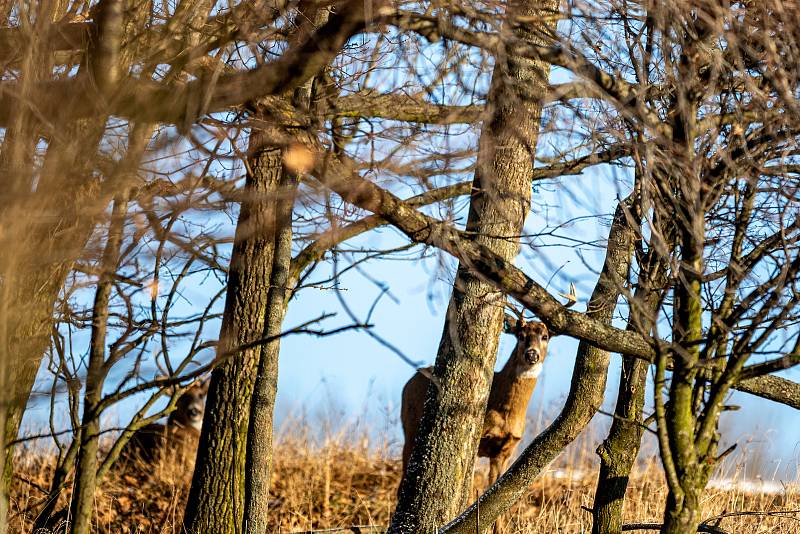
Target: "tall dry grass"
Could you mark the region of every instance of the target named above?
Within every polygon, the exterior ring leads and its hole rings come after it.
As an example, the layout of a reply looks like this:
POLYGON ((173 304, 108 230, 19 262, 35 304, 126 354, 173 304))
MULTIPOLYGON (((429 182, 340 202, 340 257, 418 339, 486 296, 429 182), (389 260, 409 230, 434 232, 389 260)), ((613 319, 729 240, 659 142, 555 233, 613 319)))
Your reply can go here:
MULTIPOLYGON (((390 517, 400 476, 399 444, 384 436, 378 440, 365 424, 337 428, 312 423, 302 417, 285 423, 276 438, 271 525, 272 532, 291 532, 359 525, 386 525, 390 517)), ((148 470, 113 471, 97 492, 95 530, 104 533, 177 533, 191 475, 191 460, 171 458, 148 470)), ((510 513, 513 532, 538 533, 581 533, 591 531, 591 518, 586 509, 592 507, 597 461, 590 438, 561 456, 533 485, 524 499, 510 513)), ((787 486, 776 493, 753 493, 740 488, 708 489, 703 500, 703 517, 721 516, 718 525, 730 533, 800 533, 800 487, 787 486), (741 512, 756 512, 752 514, 724 516, 741 512)), ((13 484, 11 532, 29 532, 52 473, 53 454, 42 448, 28 447, 19 451, 16 458, 19 476, 13 484)), ((660 519, 666 492, 665 484, 656 458, 651 458, 639 464, 633 475, 626 500, 626 520, 630 522, 656 522, 660 519)), ((482 463, 476 475, 476 487, 483 487, 486 466, 482 463)), ((66 508, 70 495, 68 491, 59 497, 61 506, 66 508)))

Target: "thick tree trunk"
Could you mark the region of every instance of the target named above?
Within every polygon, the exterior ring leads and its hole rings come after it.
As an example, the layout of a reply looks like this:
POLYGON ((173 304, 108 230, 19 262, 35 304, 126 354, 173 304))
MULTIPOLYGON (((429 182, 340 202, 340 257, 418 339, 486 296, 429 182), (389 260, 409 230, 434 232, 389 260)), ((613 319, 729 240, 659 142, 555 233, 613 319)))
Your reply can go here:
MULTIPOLYGON (((213 372, 196 466, 184 522, 188 532, 266 532, 272 453, 273 415, 276 395, 280 340, 276 339, 254 349, 248 349, 213 372), (231 428, 230 418, 224 419, 226 413, 237 415, 236 424, 231 428), (225 443, 235 443, 234 453, 225 452, 225 443), (207 428, 210 420, 224 428, 207 428), (219 484, 232 488, 220 494, 219 484), (217 387, 223 393, 212 401, 217 387)), ((280 334, 286 307, 291 266, 292 238, 291 219, 296 180, 283 169, 281 149, 270 147, 270 140, 265 133, 252 132, 247 165, 252 175, 248 180, 248 188, 259 197, 244 199, 238 222, 221 337, 235 338, 239 344, 280 334), (241 233, 248 225, 258 233, 249 237, 241 233), (236 306, 228 306, 234 297, 238 299, 236 306), (248 308, 243 309, 241 300, 246 300, 248 308)), ((295 21, 296 29, 289 42, 300 43, 328 20, 329 8, 301 1, 295 21)), ((311 106, 312 77, 295 90, 292 104, 308 111, 311 106)), ((234 346, 228 343, 221 346, 229 350, 234 346)))
POLYGON ((96 408, 102 397, 102 390, 108 369, 105 365, 105 349, 110 297, 113 286, 113 276, 116 271, 122 239, 127 206, 127 201, 123 198, 118 198, 114 202, 106 245, 101 264, 101 271, 96 292, 93 308, 89 361, 83 405, 82 427, 79 434, 80 443, 73 495, 71 504, 72 534, 84 534, 90 531, 95 493, 100 431, 100 414, 96 408))
MULTIPOLYGON (((474 463, 492 377, 502 323, 504 296, 494 288, 471 274, 468 266, 461 265, 458 270, 434 369, 439 385, 430 389, 414 450, 400 488, 398 505, 392 519, 390 532, 430 532, 456 515, 469 501, 474 463)), ((549 65, 517 57, 498 58, 487 103, 489 111, 482 131, 467 227, 477 240, 509 262, 518 254, 518 239, 529 209, 535 152, 543 101, 548 85, 549 65)), ((547 42, 546 35, 551 32, 559 3, 550 0, 543 2, 511 2, 507 20, 512 21, 519 17, 535 17, 535 21, 512 28, 516 24, 508 23, 505 30, 536 44, 547 42)))
MULTIPOLYGON (((215 532, 220 534, 239 532, 243 521, 245 497, 247 431, 250 419, 250 407, 262 346, 242 350, 213 371, 208 396, 195 469, 184 519, 184 528, 191 533, 215 532)), ((249 169, 237 227, 229 274, 226 300, 220 336, 219 353, 224 354, 261 338, 265 329, 265 312, 267 308, 270 275, 273 263, 275 199, 283 172, 281 150, 270 147, 263 135, 254 130, 251 134, 248 160, 249 169)))
MULTIPOLYGON (((662 461, 666 470, 669 489, 664 515, 663 534, 674 534, 695 532, 701 519, 699 495, 705 487, 710 469, 701 462, 695 444, 697 418, 695 411, 693 393, 698 371, 699 353, 703 335, 701 293, 701 278, 703 271, 702 247, 704 232, 695 224, 683 229, 680 274, 675 289, 676 311, 673 324, 673 337, 676 349, 672 353, 673 369, 669 389, 669 403, 665 404, 664 417, 658 417, 659 431, 666 432, 667 440, 660 440, 662 461)), ((661 391, 657 390, 655 395, 661 395, 661 391)))
POLYGON ((679 498, 672 491, 668 495, 665 510, 664 520, 661 531, 662 534, 690 534, 696 532, 702 519, 700 512, 700 495, 705 487, 705 482, 698 482, 689 486, 685 486, 679 498))
MULTIPOLYGON (((98 122, 71 126, 65 134, 70 139, 51 142, 37 188, 12 205, 3 207, 4 249, 15 250, 15 254, 4 255, 0 267, 0 321, 3 327, 0 355, 9 380, 4 390, 4 441, 9 444, 17 437, 25 408, 52 333, 54 307, 72 264, 79 256, 90 236, 99 212, 105 209, 97 207, 97 183, 89 177, 88 168, 104 130, 104 123, 98 122), (79 129, 83 137, 72 134, 79 129)), ((3 487, 8 488, 12 471, 13 446, 5 448, 3 487)))
MULTIPOLYGON (((31 297, 30 291, 40 286, 47 294, 42 300, 50 301, 48 287, 39 285, 43 279, 20 285, 27 273, 19 253, 24 254, 24 242, 20 216, 26 212, 20 205, 19 199, 29 197, 34 178, 34 164, 38 135, 36 131, 35 109, 20 105, 11 111, 11 120, 4 133, 0 163, 4 186, 0 196, 0 226, 3 230, 0 242, 4 251, 14 250, 15 254, 5 253, 0 258, 0 445, 4 452, 2 459, 3 472, 0 478, 0 533, 6 533, 9 491, 12 473, 13 447, 8 445, 17 437, 22 414, 29 392, 24 391, 26 385, 32 385, 38 365, 49 340, 52 306, 36 307, 31 305, 36 302, 18 296, 31 297), (44 307, 48 317, 26 315, 30 311, 40 311, 44 307), (35 355, 34 363, 25 365, 35 355), (44 328, 38 323, 40 319, 44 321, 44 328), (25 318, 31 318, 30 324, 26 324, 25 318)), ((26 43, 19 69, 20 95, 27 96, 33 86, 49 76, 50 56, 40 39, 29 39, 26 43)), ((49 32, 53 14, 51 5, 40 3, 21 8, 21 18, 33 15, 34 23, 30 30, 33 34, 49 32)))

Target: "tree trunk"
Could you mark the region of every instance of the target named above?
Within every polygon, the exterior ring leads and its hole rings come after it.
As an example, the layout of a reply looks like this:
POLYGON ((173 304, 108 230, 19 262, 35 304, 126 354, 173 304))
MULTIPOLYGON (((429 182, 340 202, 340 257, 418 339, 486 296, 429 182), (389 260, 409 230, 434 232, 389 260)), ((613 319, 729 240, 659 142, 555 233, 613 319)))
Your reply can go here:
POLYGON ((84 534, 90 531, 96 485, 97 457, 99 449, 100 417, 97 406, 102 397, 102 390, 107 371, 105 364, 105 350, 109 305, 123 234, 125 217, 127 210, 127 200, 118 197, 114 202, 106 245, 101 264, 101 271, 98 282, 93 309, 89 360, 83 406, 82 427, 79 433, 80 445, 71 506, 72 534, 84 534))
MULTIPOLYGON (((0 270, 0 299, 1 303, 0 320, 4 328, 0 350, 6 373, 12 379, 4 390, 6 396, 4 411, 4 441, 9 444, 17 437, 25 408, 52 333, 54 307, 72 264, 79 256, 90 236, 98 216, 97 199, 97 182, 91 179, 87 166, 92 160, 104 129, 104 121, 70 126, 64 135, 71 139, 51 141, 36 191, 29 193, 13 205, 4 207, 2 216, 5 233, 4 249, 16 251, 14 255, 4 255, 0 270), (65 174, 64 168, 72 171, 65 174)), ((13 447, 6 447, 3 473, 4 495, 12 474, 13 447)))
MULTIPOLYGON (((535 478, 588 424, 603 402, 609 359, 609 353, 582 341, 579 345, 569 394, 565 406, 555 421, 524 450, 520 457, 498 481, 488 490, 469 509, 443 528, 442 532, 450 534, 470 534, 487 530, 501 514, 505 512, 523 496, 529 485, 535 478)), ((628 209, 623 203, 618 206, 610 232, 604 266, 587 307, 587 316, 610 324, 631 263, 635 233, 629 222, 625 213, 628 209)))
MULTIPOLYGON (((429 389, 424 413, 408 468, 400 487, 398 504, 389 527, 391 532, 430 532, 456 515, 466 504, 470 496, 475 458, 493 373, 498 341, 502 326, 504 297, 500 292, 471 274, 468 266, 459 265, 434 369, 439 385, 429 389)), ((509 262, 518 254, 518 241, 529 209, 536 143, 539 131, 542 105, 548 86, 549 64, 515 57, 500 57, 497 62, 487 103, 488 112, 481 135, 467 227, 476 240, 509 262)), ((504 31, 537 44, 545 43, 554 26, 558 3, 550 0, 543 2, 511 2, 504 31), (536 27, 524 24, 512 29, 511 21, 523 17, 536 17, 536 27)))
MULTIPOLYGON (((216 368, 212 374, 194 473, 184 518, 184 528, 189 532, 213 532, 221 534, 239 532, 243 521, 245 497, 247 435, 251 402, 262 346, 256 346, 239 352, 216 368)), ((273 261, 275 198, 283 172, 281 150, 270 147, 263 134, 253 130, 249 141, 248 174, 238 222, 229 272, 226 300, 220 336, 219 354, 226 354, 240 346, 260 339, 264 334, 270 275, 273 261)))
MULTIPOLYGON (((11 120, 4 133, 0 163, 4 186, 0 198, 0 226, 3 230, 0 242, 4 251, 15 250, 14 254, 3 254, 0 259, 0 446, 4 452, 2 462, 3 471, 0 480, 0 533, 6 533, 9 491, 12 474, 13 447, 9 445, 17 436, 23 408, 29 393, 24 391, 24 384, 33 385, 33 380, 27 378, 31 373, 35 376, 39 361, 49 339, 52 307, 47 308, 48 318, 43 318, 39 314, 27 315, 34 301, 17 298, 25 289, 19 285, 25 269, 21 269, 20 245, 25 243, 21 215, 26 211, 20 208, 19 198, 29 197, 34 178, 34 165, 36 148, 39 138, 36 128, 35 109, 20 105, 11 110, 11 120), (42 332, 37 319, 44 319, 46 334, 42 332), (34 365, 25 364, 34 355, 34 365), (25 318, 32 321, 25 325, 25 318)), ((40 39, 29 39, 26 43, 19 69, 20 95, 26 97, 35 85, 48 77, 51 65, 50 56, 40 39)), ((21 7, 20 18, 32 16, 34 22, 30 30, 32 34, 48 34, 53 19, 52 6, 44 3, 21 7)), ((26 284, 28 291, 38 286, 26 284)), ((46 291, 47 285, 39 286, 46 291)))
MULTIPOLYGON (((246 534, 261 534, 268 531, 268 505, 272 463, 273 419, 277 386, 280 339, 276 338, 264 345, 261 355, 251 405, 249 433, 247 442, 246 495, 244 530, 246 534)), ((293 195, 296 185, 295 179, 286 173, 281 185, 280 200, 275 223, 276 230, 273 261, 269 289, 264 337, 278 336, 281 332, 288 297, 291 293, 288 287, 292 255, 292 225, 293 195)))
MULTIPOLYGON (((665 510, 664 521, 661 531, 662 534, 690 534, 696 532, 702 519, 700 512, 700 495, 705 487, 705 482, 698 482, 688 486, 683 486, 682 494, 678 498, 674 492, 668 493, 665 510)), ((684 483, 687 479, 683 477, 684 483)))
MULTIPOLYGON (((695 532, 699 523, 699 494, 705 486, 704 467, 695 445, 697 418, 694 391, 704 336, 703 321, 703 286, 705 235, 705 205, 706 185, 693 162, 695 157, 694 136, 698 104, 690 99, 689 91, 698 84, 687 68, 691 63, 689 55, 693 53, 694 43, 683 52, 679 66, 685 75, 686 85, 681 87, 677 99, 681 103, 675 116, 673 129, 674 161, 670 173, 676 184, 674 196, 664 195, 656 208, 673 215, 679 244, 678 267, 673 287, 672 345, 669 350, 673 365, 669 389, 669 402, 660 407, 657 418, 660 452, 665 471, 669 493, 664 513, 663 533, 695 532)), ((660 357, 657 370, 658 379, 654 392, 660 405, 661 400, 665 362, 660 357)))
POLYGON ((649 363, 643 360, 624 356, 622 366, 615 416, 608 436, 597 451, 601 459, 601 466, 596 489, 594 504, 593 534, 618 534, 622 532, 624 500, 631 470, 634 464, 640 448, 642 433, 642 414, 647 374, 649 363))
MULTIPOLYGON (((643 431, 643 412, 647 376, 650 364, 644 360, 623 355, 615 415, 607 438, 597 449, 601 464, 595 495, 593 514, 593 534, 618 534, 622 532, 624 499, 630 475, 640 448, 643 431)), ((629 311, 628 328, 643 333, 650 333, 656 317, 658 305, 665 281, 666 269, 662 262, 649 266, 642 266, 637 287, 629 311)), ((650 254, 648 260, 656 257, 650 254)))

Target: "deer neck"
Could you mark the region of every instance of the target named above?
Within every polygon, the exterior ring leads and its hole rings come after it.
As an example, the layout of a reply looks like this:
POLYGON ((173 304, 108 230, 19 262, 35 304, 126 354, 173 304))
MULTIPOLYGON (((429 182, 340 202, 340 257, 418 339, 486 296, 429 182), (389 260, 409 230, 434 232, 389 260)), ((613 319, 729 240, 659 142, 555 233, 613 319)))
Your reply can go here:
POLYGON ((535 388, 542 364, 541 362, 532 368, 524 371, 520 370, 513 353, 502 369, 495 376, 492 388, 492 397, 501 405, 492 407, 497 410, 506 413, 517 412, 525 413, 528 402, 535 388))

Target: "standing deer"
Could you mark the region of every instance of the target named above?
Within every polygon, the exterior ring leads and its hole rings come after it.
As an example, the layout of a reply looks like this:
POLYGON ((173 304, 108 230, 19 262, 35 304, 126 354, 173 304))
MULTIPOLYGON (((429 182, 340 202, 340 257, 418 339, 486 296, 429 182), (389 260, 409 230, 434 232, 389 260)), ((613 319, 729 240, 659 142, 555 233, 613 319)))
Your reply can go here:
POLYGON ((147 425, 136 431, 120 454, 120 460, 124 462, 139 462, 147 465, 152 464, 161 459, 166 451, 181 452, 187 452, 190 447, 194 450, 199 440, 209 382, 205 382, 187 389, 179 398, 176 404, 176 409, 170 414, 166 425, 157 423, 147 425))
MULTIPOLYGON (((525 426, 527 407, 534 390, 547 353, 550 335, 547 328, 542 322, 526 322, 521 312, 514 310, 517 317, 505 314, 503 332, 515 335, 517 342, 507 362, 499 372, 495 372, 490 392, 477 456, 489 458, 490 466, 488 481, 490 486, 500 477, 523 434, 525 426)), ((423 412, 424 403, 431 380, 433 367, 419 369, 402 390, 401 418, 404 434, 403 461, 403 474, 406 470, 423 412)), ((570 293, 561 295, 568 299, 567 307, 574 305, 577 300, 574 284, 570 284, 570 293)), ((498 520, 495 531, 502 530, 502 523, 498 520)))
MULTIPOLYGON (((479 457, 488 457, 490 462, 489 483, 493 483, 500 475, 523 434, 528 403, 533 392, 547 353, 549 335, 546 326, 539 322, 529 322, 506 315, 504 322, 504 332, 514 334, 518 341, 509 359, 499 372, 495 372, 490 392, 478 453, 479 457)), ((405 438, 403 452, 403 473, 407 466, 418 429, 429 384, 432 367, 421 369, 405 384, 402 394, 401 417, 405 438)))

